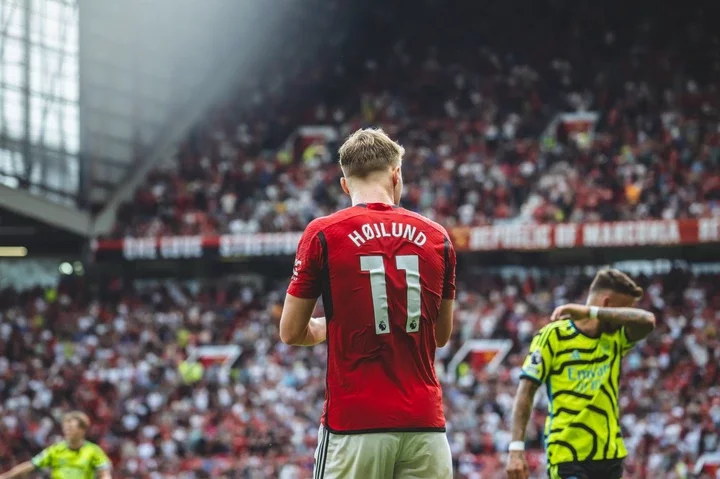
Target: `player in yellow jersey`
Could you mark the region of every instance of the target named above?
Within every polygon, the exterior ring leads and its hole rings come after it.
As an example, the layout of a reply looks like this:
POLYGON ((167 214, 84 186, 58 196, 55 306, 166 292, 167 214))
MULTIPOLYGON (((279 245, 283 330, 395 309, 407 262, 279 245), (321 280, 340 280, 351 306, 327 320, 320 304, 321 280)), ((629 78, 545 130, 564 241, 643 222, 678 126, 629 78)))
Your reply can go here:
POLYGON ((86 440, 85 436, 89 425, 89 419, 84 413, 75 411, 67 414, 63 417, 62 429, 65 440, 48 447, 37 455, 30 461, 20 464, 4 474, 0 474, 0 479, 9 479, 22 476, 38 469, 49 469, 51 479, 111 479, 111 462, 99 446, 86 440))
POLYGON ((524 452, 525 433, 536 391, 543 383, 546 387, 549 400, 548 415, 545 426, 545 441, 549 478, 554 479, 618 479, 622 477, 623 459, 627 454, 623 441, 619 423, 619 380, 622 357, 640 340, 649 334, 655 326, 654 314, 634 307, 644 292, 626 274, 614 269, 604 269, 597 274, 591 285, 586 305, 570 304, 558 307, 551 316, 551 323, 540 330, 533 340, 523 367, 512 415, 512 433, 507 470, 509 479, 527 479, 529 474, 524 452))

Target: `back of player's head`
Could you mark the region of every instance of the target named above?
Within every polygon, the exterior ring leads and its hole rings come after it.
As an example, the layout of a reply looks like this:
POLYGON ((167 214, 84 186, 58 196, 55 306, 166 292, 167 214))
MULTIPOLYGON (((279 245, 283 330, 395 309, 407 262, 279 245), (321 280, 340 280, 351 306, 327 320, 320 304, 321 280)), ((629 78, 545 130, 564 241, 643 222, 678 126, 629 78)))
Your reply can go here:
POLYGON ((348 137, 339 150, 339 162, 345 177, 365 178, 372 173, 382 171, 399 166, 405 151, 403 147, 394 141, 381 129, 366 128, 358 130, 348 137))
POLYGON ((644 293, 643 289, 639 286, 626 274, 619 270, 612 268, 606 268, 600 270, 596 275, 590 287, 590 294, 603 291, 607 291, 628 296, 636 299, 640 299, 644 293))
POLYGON ((67 413, 63 417, 63 422, 70 421, 75 421, 79 428, 85 431, 89 428, 90 424, 90 420, 88 416, 84 413, 80 411, 72 411, 67 413))

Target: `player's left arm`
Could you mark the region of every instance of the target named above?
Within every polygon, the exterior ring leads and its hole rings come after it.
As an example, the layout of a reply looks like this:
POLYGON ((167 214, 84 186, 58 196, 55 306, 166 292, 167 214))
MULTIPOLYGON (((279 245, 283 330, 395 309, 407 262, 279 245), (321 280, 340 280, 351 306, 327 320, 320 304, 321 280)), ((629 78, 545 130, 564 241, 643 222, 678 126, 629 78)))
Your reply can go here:
POLYGON ((317 318, 311 318, 321 291, 321 272, 324 265, 323 248, 319 237, 320 233, 311 222, 300 241, 294 266, 292 279, 287 291, 279 326, 280 338, 283 342, 290 345, 313 346, 326 340, 326 321, 325 317, 317 318))
POLYGON ((93 446, 96 447, 91 460, 91 464, 96 473, 96 477, 99 479, 112 479, 111 474, 112 464, 110 460, 103 450, 98 446, 93 446))
POLYGON ((614 326, 618 326, 624 329, 628 341, 632 342, 636 342, 644 338, 654 330, 656 323, 656 319, 654 314, 648 311, 637 308, 624 307, 622 308, 607 308, 603 307, 598 309, 597 318, 614 326))
POLYGON ((447 344, 452 334, 453 320, 454 300, 450 299, 442 299, 438 319, 435 329, 436 345, 441 348, 447 344))
POLYGON ((435 328, 436 343, 438 347, 442 347, 446 345, 452 335, 454 302, 456 291, 455 278, 456 280, 456 254, 450 240, 446 237, 444 240, 444 256, 445 268, 444 273, 442 299, 438 319, 435 328))
MULTIPOLYGON (((642 309, 629 307, 599 307, 597 310, 597 317, 599 320, 624 329, 626 338, 630 342, 636 342, 646 337, 654 329, 656 322, 655 315, 648 311, 642 309)), ((555 309, 551 317, 551 321, 567 319, 576 320, 589 319, 591 316, 591 306, 578 304, 566 304, 555 309)))

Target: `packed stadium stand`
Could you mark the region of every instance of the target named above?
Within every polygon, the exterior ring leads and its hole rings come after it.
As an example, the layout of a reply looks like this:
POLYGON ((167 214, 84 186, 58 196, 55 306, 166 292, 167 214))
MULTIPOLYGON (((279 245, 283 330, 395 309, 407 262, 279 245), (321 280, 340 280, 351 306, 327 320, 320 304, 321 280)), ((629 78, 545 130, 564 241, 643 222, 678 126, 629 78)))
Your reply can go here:
MULTIPOLYGON (((396 0, 363 17, 365 34, 340 35, 333 22, 344 2, 316 2, 317 14, 304 15, 293 27, 319 41, 284 45, 282 54, 255 77, 240 79, 233 95, 214 108, 141 183, 119 208, 111 232, 84 240, 81 268, 69 263, 59 280, 49 272, 58 261, 0 263, 0 472, 30 457, 60 437, 59 416, 72 408, 86 411, 93 421, 89 434, 112 458, 115 477, 146 479, 183 478, 302 479, 311 477, 325 385, 326 347, 296 348, 280 343, 278 325, 297 240, 309 221, 350 205, 339 184, 338 145, 349 133, 366 126, 381 127, 405 147, 403 206, 432 218, 448 229, 458 252, 458 292, 452 341, 436 355, 457 479, 503 479, 509 436, 510 412, 521 366, 531 338, 558 304, 583 301, 596 266, 622 259, 647 292, 639 306, 656 314, 658 328, 624 359, 620 400, 622 430, 629 451, 625 479, 720 479, 720 126, 720 50, 714 5, 692 8, 609 2, 623 13, 616 17, 608 4, 560 1, 486 3, 396 0)), ((547 403, 544 391, 537 400, 527 435, 531 478, 546 477, 542 433, 547 403)))
MULTIPOLYGON (((338 185, 339 172, 333 153, 338 140, 361 126, 381 126, 406 147, 405 179, 408 186, 404 204, 448 226, 474 226, 512 220, 541 223, 699 217, 717 215, 720 201, 719 100, 717 86, 687 68, 687 54, 709 34, 688 18, 686 26, 698 35, 670 45, 662 35, 666 19, 661 15, 638 20, 643 32, 633 37, 629 25, 565 23, 549 37, 540 36, 531 48, 504 48, 495 24, 483 25, 470 31, 483 33, 497 42, 471 41, 463 34, 448 38, 441 32, 428 33, 421 21, 398 33, 392 48, 369 54, 358 67, 324 80, 333 83, 332 97, 340 97, 343 102, 333 102, 323 95, 313 106, 294 101, 286 113, 300 126, 325 126, 328 132, 297 139, 296 143, 273 146, 274 124, 248 106, 237 105, 234 114, 219 114, 189 137, 174 160, 153 173, 119 213, 114 236, 155 236, 160 234, 245 233, 301 230, 314 216, 326 214, 348 204, 338 185)), ((445 28, 459 28, 463 12, 436 5, 449 18, 445 28)), ((572 20, 597 17, 599 6, 569 12, 572 20)), ((239 96, 245 99, 268 94, 260 81, 239 96)), ((500 28, 521 31, 529 20, 521 15, 517 22, 500 28)), ((301 80, 306 73, 299 67, 296 73, 301 80)), ((282 93, 293 96, 293 88, 282 93)))
MULTIPOLYGON (((6 410, 0 428, 0 465, 22 460, 59 434, 52 419, 58 411, 71 407, 90 411, 95 421, 91 433, 112 457, 118 477, 310 477, 324 390, 325 348, 291 348, 278 341, 277 327, 285 284, 246 284, 221 281, 158 284, 135 287, 116 283, 100 297, 83 293, 86 284, 70 281, 50 290, 2 291, 0 313, 5 321, 0 331, 1 400, 6 410), (179 370, 187 345, 237 344, 242 350, 231 376, 221 375, 218 366, 209 366, 200 380, 186 380, 179 370)), ((660 329, 625 359, 621 397, 623 431, 630 451, 626 478, 685 477, 699 457, 720 447, 720 350, 718 325, 720 308, 719 273, 704 273, 686 269, 641 278, 648 291, 641 305, 657 314, 660 329)), ((459 364, 457 381, 443 381, 451 447, 460 478, 503 478, 502 454, 509 441, 509 415, 523 354, 535 330, 545 324, 553 305, 582 299, 591 278, 583 274, 518 275, 510 272, 468 278, 458 297, 454 340, 437 354, 441 375, 466 339, 510 339, 513 351, 492 374, 468 360, 459 364)), ((539 400, 528 433, 532 471, 543 473, 542 440, 545 398, 539 400)))

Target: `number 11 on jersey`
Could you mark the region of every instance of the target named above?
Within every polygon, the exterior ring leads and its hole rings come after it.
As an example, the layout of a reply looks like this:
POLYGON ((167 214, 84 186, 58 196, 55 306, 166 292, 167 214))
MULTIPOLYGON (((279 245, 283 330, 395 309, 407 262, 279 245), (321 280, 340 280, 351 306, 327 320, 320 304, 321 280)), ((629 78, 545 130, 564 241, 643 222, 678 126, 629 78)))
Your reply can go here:
MULTIPOLYGON (((389 334, 391 330, 389 321, 386 273, 382 256, 361 256, 361 271, 369 272, 374 314, 376 334, 389 334)), ((419 259, 417 255, 404 255, 395 257, 397 270, 405 270, 405 275, 407 287, 407 307, 406 332, 411 333, 419 331, 421 311, 421 289, 419 269, 419 259)))

